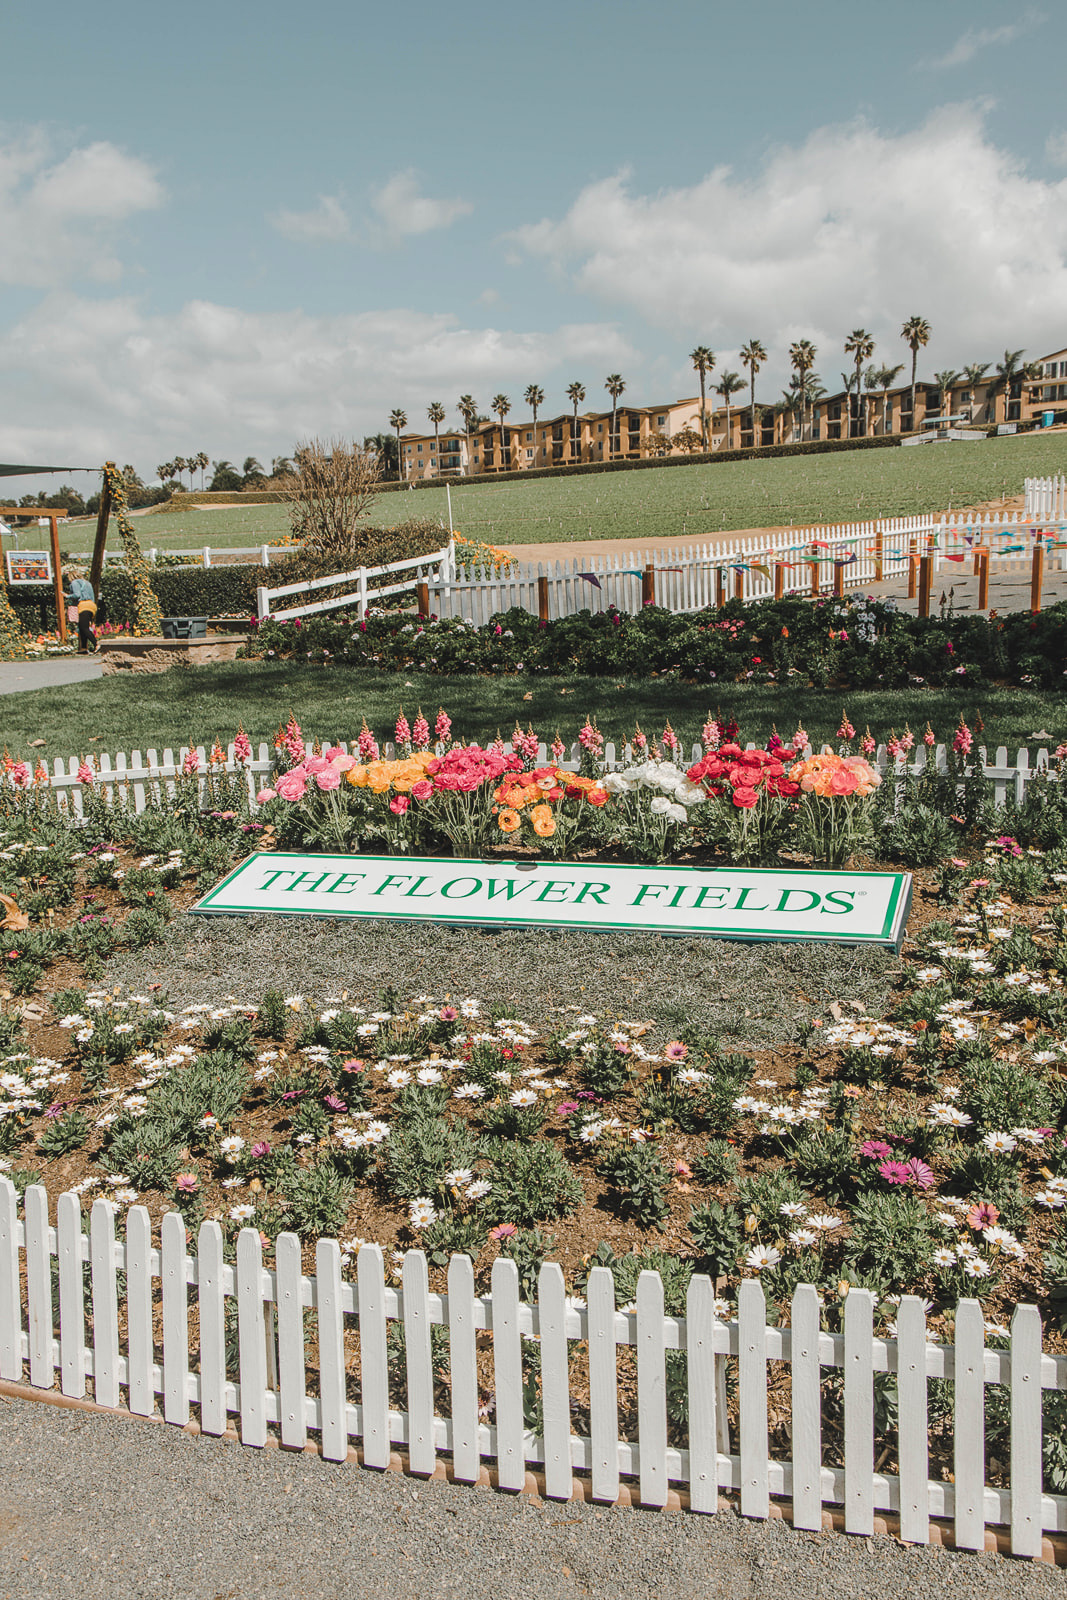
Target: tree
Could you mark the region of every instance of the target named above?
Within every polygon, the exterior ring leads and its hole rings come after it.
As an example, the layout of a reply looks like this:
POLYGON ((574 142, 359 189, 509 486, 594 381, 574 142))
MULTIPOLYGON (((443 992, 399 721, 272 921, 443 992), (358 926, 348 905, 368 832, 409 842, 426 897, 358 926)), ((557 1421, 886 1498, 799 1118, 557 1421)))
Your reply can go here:
POLYGON ((893 366, 885 365, 878 370, 878 386, 882 391, 882 406, 881 429, 883 436, 887 430, 887 420, 888 392, 903 369, 903 364, 893 366))
POLYGON ((791 364, 794 367, 801 397, 800 419, 801 425, 801 437, 803 438, 804 419, 803 412, 803 397, 806 392, 806 383, 807 375, 813 367, 816 353, 816 348, 810 340, 805 339, 794 342, 790 347, 789 352, 791 364))
POLYGON ((467 473, 470 474, 472 462, 470 436, 478 421, 478 404, 470 394, 464 394, 458 399, 457 408, 464 423, 467 452, 467 473))
POLYGON ((688 422, 683 429, 673 435, 670 442, 672 446, 690 454, 703 450, 703 439, 688 422))
POLYGON ((248 456, 243 463, 242 472, 245 486, 257 486, 265 481, 265 474, 261 463, 253 456, 248 456))
POLYGON ((916 374, 918 349, 928 344, 931 334, 930 324, 924 319, 918 316, 912 316, 903 325, 901 335, 910 348, 912 355, 910 389, 911 429, 915 430, 916 374))
MULTIPOLYGON (((230 461, 226 460, 218 460, 211 463, 214 470, 212 482, 209 488, 214 492, 222 492, 239 491, 243 485, 243 480, 230 461)), ((182 464, 187 467, 187 462, 182 464)))
MULTIPOLYGON (((994 403, 994 421, 995 419, 995 396, 999 393, 1004 392, 1006 402, 1010 397, 1012 386, 1027 374, 1022 364, 1023 348, 1015 351, 1005 350, 1003 361, 995 364, 995 376, 990 385, 988 392, 990 398, 994 403)), ((1005 416, 1007 408, 1005 404, 1005 416)))
POLYGON ((427 409, 427 416, 434 426, 435 446, 435 455, 439 474, 441 469, 440 462, 439 426, 441 422, 445 420, 446 412, 444 407, 440 402, 434 401, 427 409))
POLYGON ((534 458, 535 466, 537 461, 537 423, 538 409, 543 403, 545 398, 543 389, 536 385, 530 384, 524 393, 524 400, 532 409, 535 454, 534 458))
POLYGON ((715 391, 724 397, 726 405, 726 430, 725 434, 726 448, 731 448, 731 410, 730 401, 733 394, 744 388, 744 382, 738 373, 733 371, 724 371, 721 376, 719 381, 715 386, 715 391))
POLYGON ((971 391, 971 419, 974 420, 974 409, 975 391, 982 382, 989 368, 989 363, 975 364, 964 367, 962 375, 971 391))
MULTIPOLYGON (((398 474, 397 440, 393 434, 388 432, 380 432, 371 436, 365 436, 363 440, 363 450, 377 454, 381 475, 387 478, 398 474)), ((276 458, 274 477, 283 478, 293 475, 296 469, 287 457, 276 458), (284 464, 284 472, 280 469, 284 464)))
POLYGON ((499 418, 501 450, 500 470, 504 470, 506 465, 504 430, 504 419, 511 409, 511 402, 504 393, 498 393, 490 403, 490 411, 499 418))
POLYGON ((398 407, 392 411, 389 419, 390 427, 394 429, 396 434, 397 472, 398 479, 402 480, 405 476, 402 460, 402 452, 400 440, 401 430, 407 426, 408 420, 405 412, 398 407))
POLYGON ((951 392, 960 377, 960 373, 953 369, 945 369, 934 374, 934 380, 938 387, 940 399, 940 410, 943 421, 947 399, 949 413, 951 413, 951 392))
MULTIPOLYGON (((291 475, 294 470, 292 461, 286 456, 272 458, 271 467, 271 478, 281 478, 291 475)), ((373 438, 379 441, 383 438, 392 439, 387 435, 379 435, 373 438)), ((365 438, 363 446, 368 447, 368 442, 365 438)), ((380 445, 376 447, 380 449, 380 445)))
POLYGON ((175 470, 175 465, 173 461, 169 461, 158 465, 156 471, 162 485, 166 486, 173 478, 175 470))
POLYGON ((716 358, 714 353, 709 347, 697 346, 690 354, 690 359, 699 376, 700 388, 700 401, 701 435, 704 452, 708 450, 708 431, 705 398, 707 374, 714 368, 716 358))
POLYGON ((195 459, 195 464, 197 468, 201 472, 202 490, 204 486, 204 472, 209 462, 209 457, 206 452, 199 451, 195 459))
POLYGON ((862 390, 862 369, 864 362, 868 361, 872 355, 875 347, 875 340, 864 328, 857 328, 852 331, 844 343, 845 352, 854 355, 855 377, 854 382, 856 397, 856 433, 860 434, 862 390))
POLYGON ((586 399, 586 392, 584 386, 575 380, 568 387, 566 392, 572 403, 574 419, 572 427, 571 454, 573 462, 580 460, 580 435, 578 423, 578 405, 586 399))
POLYGON ((749 369, 750 381, 750 399, 753 446, 758 444, 759 419, 757 418, 755 396, 755 379, 763 364, 767 359, 767 351, 760 340, 753 338, 740 351, 741 363, 749 369))
POLYGON ((361 552, 361 535, 367 531, 359 526, 377 495, 382 473, 382 459, 377 449, 342 439, 325 441, 317 438, 299 444, 295 453, 295 473, 285 483, 292 537, 300 541, 308 552, 323 558, 355 565, 361 552))
MULTIPOLYGON (((799 426, 800 438, 804 437, 805 419, 809 416, 814 403, 825 395, 825 390, 817 374, 805 367, 802 372, 799 368, 790 381, 789 389, 783 392, 783 402, 779 408, 779 412, 790 412, 799 426)), ((810 351, 814 355, 814 346, 810 351)))
POLYGON ((611 436, 610 459, 614 460, 614 456, 617 446, 617 403, 626 386, 624 381, 619 374, 611 374, 605 381, 604 386, 612 397, 612 413, 611 436))

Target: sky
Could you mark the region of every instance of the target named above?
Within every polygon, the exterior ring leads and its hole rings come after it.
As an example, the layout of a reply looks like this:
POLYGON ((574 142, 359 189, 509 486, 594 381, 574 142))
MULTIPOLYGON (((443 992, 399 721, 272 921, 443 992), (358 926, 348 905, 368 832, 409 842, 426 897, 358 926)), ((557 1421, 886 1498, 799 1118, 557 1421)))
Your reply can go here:
POLYGON ((357 438, 386 429, 395 407, 419 430, 436 400, 456 427, 458 396, 508 394, 517 421, 528 384, 544 388, 543 416, 569 411, 568 384, 585 384, 589 409, 609 406, 603 379, 621 373, 630 402, 653 405, 699 392, 688 353, 699 344, 716 351, 713 385, 752 337, 768 348, 756 398, 771 404, 789 380, 788 344, 810 338, 823 385, 839 389, 847 334, 862 325, 876 338, 876 364, 911 363, 899 329, 914 314, 933 328, 919 376, 1025 349, 1031 359, 1067 344, 1067 8, 1058 0, 1006 8, 996 0, 896 0, 892 2, 681 0, 659 11, 643 0, 547 0, 522 8, 411 0, 401 8, 331 0, 295 10, 271 0, 157 6, 60 0, 48 7, 19 6, 0 23, 5 69, 0 121, 0 459, 77 466, 133 462, 147 482, 174 454, 268 463, 310 436, 357 438))

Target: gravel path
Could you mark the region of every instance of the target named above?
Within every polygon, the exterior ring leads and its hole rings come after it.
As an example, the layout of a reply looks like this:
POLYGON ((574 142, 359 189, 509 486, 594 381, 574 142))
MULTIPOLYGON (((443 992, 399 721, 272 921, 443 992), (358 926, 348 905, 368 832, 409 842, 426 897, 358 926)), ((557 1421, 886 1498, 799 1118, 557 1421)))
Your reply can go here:
POLYGON ((860 1002, 878 1011, 898 965, 891 954, 868 949, 804 944, 751 944, 618 933, 597 935, 505 930, 497 933, 381 922, 257 916, 226 918, 176 915, 162 944, 111 958, 105 965, 105 982, 135 989, 162 980, 174 1001, 210 1001, 229 994, 255 1003, 271 985, 319 1001, 347 990, 352 1000, 365 1003, 393 984, 402 1000, 424 992, 436 998, 474 996, 487 1005, 498 1001, 532 1024, 547 1005, 650 1019, 675 1030, 689 1020, 723 1035, 730 1043, 769 1046, 790 1040, 801 1017, 822 1013, 832 1000, 860 1002))
POLYGON ((892 1540, 794 1532, 785 1522, 748 1523, 728 1512, 715 1517, 528 1502, 500 1493, 328 1464, 313 1456, 255 1450, 166 1427, 0 1398, 0 1467, 5 1487, 0 1517, 0 1594, 7 1600, 171 1600, 281 1600, 312 1595, 331 1600, 377 1592, 396 1600, 509 1600, 513 1597, 675 1600, 781 1600, 867 1600, 870 1596, 907 1593, 914 1600, 1020 1600, 1062 1594, 1063 1574, 1039 1563, 900 1547, 892 1540))

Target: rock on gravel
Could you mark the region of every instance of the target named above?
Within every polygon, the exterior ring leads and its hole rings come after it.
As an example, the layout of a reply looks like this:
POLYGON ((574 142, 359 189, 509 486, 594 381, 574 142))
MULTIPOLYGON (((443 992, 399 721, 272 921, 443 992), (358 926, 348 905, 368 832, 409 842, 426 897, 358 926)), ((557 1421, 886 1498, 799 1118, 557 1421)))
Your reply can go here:
POLYGON ((899 1546, 891 1540, 796 1532, 783 1521, 747 1522, 728 1511, 713 1518, 572 1504, 534 1503, 496 1492, 331 1464, 309 1455, 254 1450, 156 1424, 68 1410, 29 1401, 0 1399, 0 1469, 5 1487, 0 1516, 0 1594, 11 1600, 214 1600, 339 1600, 377 1594, 397 1600, 574 1600, 831 1600, 863 1600, 901 1593, 914 1600, 1028 1600, 1063 1594, 1063 1574, 1041 1564, 899 1546))

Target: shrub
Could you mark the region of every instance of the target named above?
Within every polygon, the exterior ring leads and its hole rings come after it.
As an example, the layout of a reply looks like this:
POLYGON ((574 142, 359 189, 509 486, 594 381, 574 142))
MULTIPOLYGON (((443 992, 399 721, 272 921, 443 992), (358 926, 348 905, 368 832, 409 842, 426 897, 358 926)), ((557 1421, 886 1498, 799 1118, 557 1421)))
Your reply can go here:
POLYGON ((701 1256, 704 1268, 715 1279, 735 1272, 741 1253, 745 1236, 741 1220, 736 1210, 725 1208, 716 1201, 709 1201, 691 1211, 687 1228, 701 1256))
POLYGON ((914 1195, 872 1192, 859 1196, 852 1211, 846 1259, 853 1268, 886 1288, 909 1284, 920 1278, 929 1265, 934 1245, 933 1223, 922 1201, 914 1195))
POLYGON ((624 1219, 632 1220, 642 1227, 655 1227, 662 1230, 669 1215, 667 1200, 670 1176, 658 1150, 650 1144, 630 1144, 607 1148, 597 1164, 597 1172, 610 1185, 612 1203, 624 1219))
POLYGON ((511 1145, 494 1157, 492 1173, 493 1189, 489 1202, 494 1216, 505 1222, 512 1222, 521 1227, 531 1227, 536 1223, 570 1214, 581 1201, 583 1193, 581 1183, 557 1148, 541 1138, 528 1145, 511 1145))

